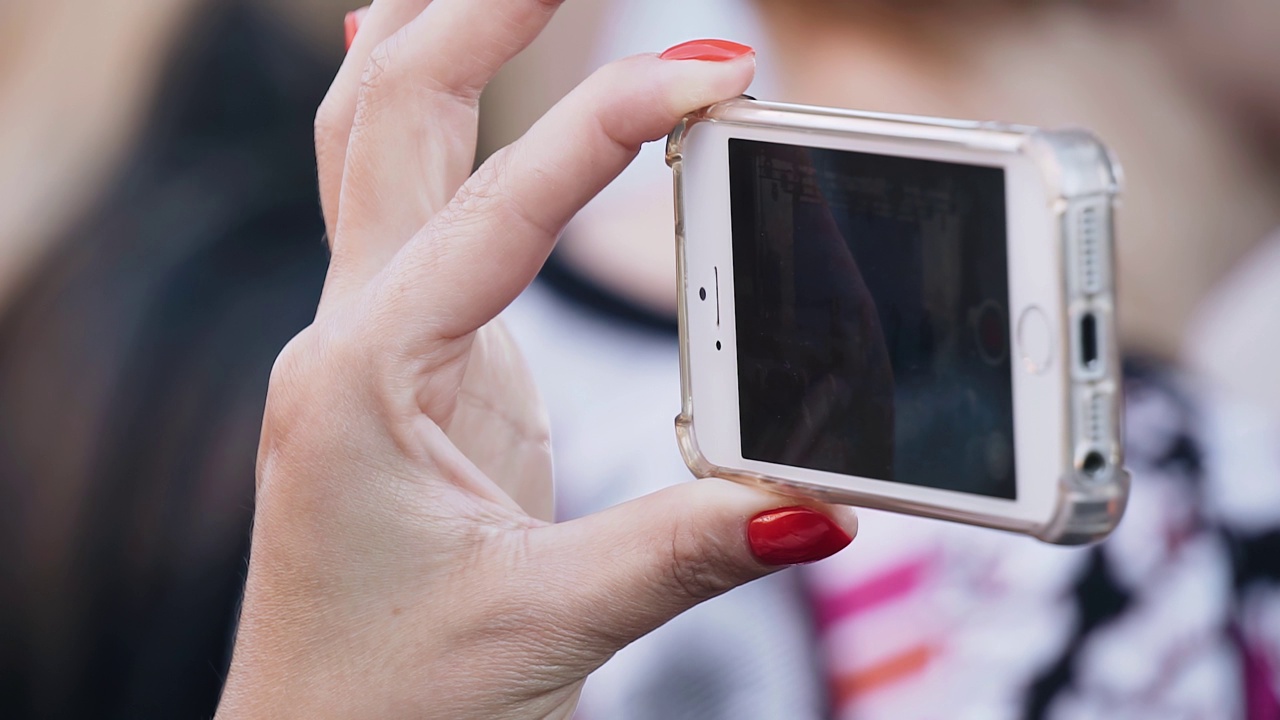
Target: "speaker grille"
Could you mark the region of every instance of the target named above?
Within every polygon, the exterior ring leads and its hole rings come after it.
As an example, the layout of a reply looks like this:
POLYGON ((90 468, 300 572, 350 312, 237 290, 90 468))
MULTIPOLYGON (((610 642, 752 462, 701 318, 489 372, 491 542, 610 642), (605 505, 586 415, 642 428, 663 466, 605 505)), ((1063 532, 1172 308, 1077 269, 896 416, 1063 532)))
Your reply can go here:
POLYGON ((1087 395, 1081 409, 1083 414, 1082 421, 1085 439, 1089 442, 1094 444, 1103 442, 1109 430, 1108 425, 1108 396, 1104 393, 1097 392, 1087 395))
POLYGON ((1076 229, 1076 240, 1078 267, 1081 291, 1085 294, 1094 294, 1103 291, 1105 277, 1103 240, 1106 220, 1103 209, 1095 205, 1087 205, 1081 208, 1077 216, 1076 229))

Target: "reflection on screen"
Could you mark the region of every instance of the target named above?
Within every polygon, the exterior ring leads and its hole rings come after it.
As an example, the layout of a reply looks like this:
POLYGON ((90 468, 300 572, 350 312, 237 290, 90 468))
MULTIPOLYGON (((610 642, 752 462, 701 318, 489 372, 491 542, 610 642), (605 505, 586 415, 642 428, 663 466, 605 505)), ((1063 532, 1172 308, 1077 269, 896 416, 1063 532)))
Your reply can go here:
POLYGON ((729 145, 734 272, 742 453, 747 459, 1013 499, 1015 480, 1003 169, 733 139, 729 145))

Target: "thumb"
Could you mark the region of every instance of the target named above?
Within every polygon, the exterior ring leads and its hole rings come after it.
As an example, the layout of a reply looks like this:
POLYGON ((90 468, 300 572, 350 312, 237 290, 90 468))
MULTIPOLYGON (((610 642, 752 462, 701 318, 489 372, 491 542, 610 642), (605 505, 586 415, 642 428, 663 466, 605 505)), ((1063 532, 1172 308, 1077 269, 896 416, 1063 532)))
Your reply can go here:
POLYGON ((547 600, 562 609, 572 637, 583 638, 588 656, 599 653, 599 661, 695 605, 786 566, 823 559, 848 546, 858 528, 853 508, 808 504, 720 479, 703 479, 675 486, 587 517, 541 529, 549 546, 540 547, 555 557, 557 596, 547 600))

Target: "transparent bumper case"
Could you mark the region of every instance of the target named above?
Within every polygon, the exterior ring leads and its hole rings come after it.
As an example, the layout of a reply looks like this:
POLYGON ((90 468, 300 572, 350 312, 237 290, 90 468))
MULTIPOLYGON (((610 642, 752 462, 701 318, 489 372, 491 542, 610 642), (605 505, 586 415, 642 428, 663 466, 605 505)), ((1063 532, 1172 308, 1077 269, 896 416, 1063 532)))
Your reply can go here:
POLYGON ((763 102, 744 98, 721 103, 686 117, 668 138, 667 161, 674 172, 677 258, 681 289, 678 294, 683 408, 675 423, 679 446, 687 465, 697 477, 719 477, 759 486, 784 494, 1015 531, 1055 544, 1080 544, 1101 540, 1117 525, 1127 502, 1130 478, 1122 463, 1120 364, 1114 330, 1113 218, 1121 181, 1120 168, 1107 150, 1092 134, 1077 130, 1053 131, 1024 126, 839 110, 763 102), (1053 371, 1066 375, 1064 405, 1070 413, 1066 456, 1072 460, 1057 479, 1056 508, 1047 522, 1036 523, 767 475, 716 466, 701 453, 693 430, 694 402, 690 383, 686 211, 682 179, 685 141, 691 128, 705 122, 750 127, 781 127, 822 136, 841 135, 887 137, 924 148, 960 147, 1026 155, 1037 165, 1056 197, 1049 199, 1056 226, 1054 249, 1066 274, 1057 348, 1078 348, 1080 322, 1090 315, 1098 331, 1097 362, 1085 369, 1072 362, 1058 363, 1053 371))

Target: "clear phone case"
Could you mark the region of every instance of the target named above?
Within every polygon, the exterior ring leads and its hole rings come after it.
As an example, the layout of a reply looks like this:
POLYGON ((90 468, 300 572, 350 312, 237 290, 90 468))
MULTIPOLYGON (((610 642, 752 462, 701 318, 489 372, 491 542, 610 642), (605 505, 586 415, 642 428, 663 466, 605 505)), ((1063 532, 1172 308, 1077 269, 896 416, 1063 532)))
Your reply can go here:
POLYGON ((674 172, 678 271, 681 283, 679 301, 682 390, 682 411, 675 421, 679 447, 687 465, 696 476, 726 478, 791 495, 996 528, 1030 535, 1047 542, 1069 546, 1103 539, 1118 523, 1127 502, 1130 478, 1122 463, 1120 365, 1114 328, 1113 218, 1121 181, 1121 170, 1104 145, 1087 131, 1047 130, 1025 126, 840 110, 764 102, 743 98, 718 104, 686 117, 668 137, 667 161, 674 172), (1073 363, 1058 363, 1068 378, 1069 437, 1071 462, 1058 477, 1057 504, 1051 519, 1041 524, 886 497, 713 465, 700 451, 693 429, 694 399, 691 392, 688 329, 685 203, 682 184, 683 148, 690 129, 701 123, 720 123, 750 127, 780 127, 818 134, 885 138, 931 148, 959 147, 1022 154, 1035 161, 1057 198, 1050 205, 1057 217, 1056 250, 1066 273, 1064 310, 1058 347, 1076 347, 1072 334, 1086 313, 1096 317, 1100 352, 1097 365, 1084 372, 1073 363))

